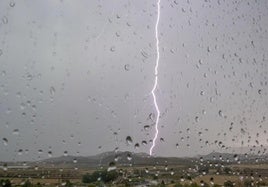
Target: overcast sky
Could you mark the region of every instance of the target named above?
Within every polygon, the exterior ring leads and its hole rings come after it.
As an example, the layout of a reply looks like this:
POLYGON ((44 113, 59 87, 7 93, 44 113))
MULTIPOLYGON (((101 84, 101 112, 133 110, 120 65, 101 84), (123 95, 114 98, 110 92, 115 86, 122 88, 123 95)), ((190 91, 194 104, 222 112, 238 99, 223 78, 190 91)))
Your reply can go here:
MULTIPOLYGON (((50 152, 55 156, 62 156, 65 151, 70 155, 92 155, 116 149, 148 153, 154 133, 155 110, 150 92, 154 82, 154 69, 156 57, 155 25, 157 12, 156 1, 132 0, 52 0, 42 1, 31 0, 13 1, 0 1, 0 91, 0 160, 34 160, 48 158, 50 152), (127 135, 134 141, 129 146, 126 142, 127 135), (140 145, 136 150, 134 144, 140 145), (141 141, 148 142, 145 146, 141 141)), ((268 90, 267 86, 268 68, 268 0, 253 1, 209 0, 196 1, 162 0, 159 28, 160 50, 159 73, 159 85, 156 93, 161 113, 160 122, 160 132, 153 155, 166 156, 189 156, 208 153, 212 151, 231 151, 228 147, 267 146, 268 90)))

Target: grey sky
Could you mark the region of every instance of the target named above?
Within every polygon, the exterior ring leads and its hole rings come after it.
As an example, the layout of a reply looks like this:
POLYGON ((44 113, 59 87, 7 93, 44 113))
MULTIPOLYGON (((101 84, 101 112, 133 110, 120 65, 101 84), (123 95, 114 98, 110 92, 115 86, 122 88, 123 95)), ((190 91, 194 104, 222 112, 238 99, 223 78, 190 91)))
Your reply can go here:
MULTIPOLYGON (((133 1, 119 0, 41 1, 25 0, 15 2, 15 6, 8 1, 0 1, 0 48, 2 52, 0 56, 1 80, 0 85, 0 116, 1 120, 0 131, 0 160, 35 160, 39 158, 48 158, 48 151, 52 151, 53 156, 60 156, 66 151, 71 155, 90 155, 113 149, 148 152, 154 131, 154 123, 150 116, 154 111, 150 92, 153 86, 154 70, 156 54, 154 32, 154 26, 156 18, 156 2, 137 0, 133 1), (133 145, 127 145, 125 139, 129 135, 133 140, 133 145), (138 150, 133 149, 136 143, 141 144, 138 150), (148 131, 143 128, 147 125, 152 126, 148 131), (142 141, 147 141, 148 145, 142 145, 142 141), (22 155, 17 154, 21 148, 22 155), (9 144, 4 144, 6 138, 9 144)), ((159 84, 157 96, 161 112, 159 138, 155 150, 155 155, 186 156, 207 153, 213 150, 224 151, 220 146, 235 147, 251 145, 267 145, 267 128, 268 98, 267 94, 268 48, 268 2, 264 0, 260 1, 172 1, 162 0, 160 24, 159 23, 160 41, 159 84)))

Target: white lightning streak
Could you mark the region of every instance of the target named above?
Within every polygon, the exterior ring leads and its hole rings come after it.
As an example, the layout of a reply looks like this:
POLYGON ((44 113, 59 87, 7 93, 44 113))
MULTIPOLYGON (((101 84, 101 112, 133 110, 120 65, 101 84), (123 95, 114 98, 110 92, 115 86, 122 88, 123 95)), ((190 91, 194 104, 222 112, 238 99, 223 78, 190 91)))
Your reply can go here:
POLYGON ((158 82, 158 68, 160 55, 159 54, 159 45, 158 30, 158 26, 160 18, 160 6, 161 0, 158 0, 157 3, 157 18, 155 26, 155 31, 156 47, 157 55, 156 59, 155 72, 155 79, 153 88, 151 92, 153 97, 154 103, 155 108, 157 112, 157 115, 155 125, 155 134, 153 140, 152 145, 150 149, 150 155, 152 155, 153 148, 155 147, 155 142, 158 136, 158 125, 159 121, 160 113, 156 98, 155 92, 158 82))

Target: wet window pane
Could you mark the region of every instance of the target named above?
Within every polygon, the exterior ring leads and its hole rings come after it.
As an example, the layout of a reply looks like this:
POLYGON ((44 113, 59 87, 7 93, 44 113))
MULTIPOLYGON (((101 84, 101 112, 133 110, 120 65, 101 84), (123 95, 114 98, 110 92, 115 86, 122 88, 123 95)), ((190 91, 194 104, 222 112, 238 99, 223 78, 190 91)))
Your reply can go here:
POLYGON ((67 0, 40 1, 28 0, 0 1, 0 142, 0 186, 89 186, 218 186, 268 186, 267 138, 268 92, 267 86, 268 66, 268 2, 264 0, 247 1, 225 0, 210 1, 176 0, 135 1, 125 0, 79 0, 75 1, 67 0))

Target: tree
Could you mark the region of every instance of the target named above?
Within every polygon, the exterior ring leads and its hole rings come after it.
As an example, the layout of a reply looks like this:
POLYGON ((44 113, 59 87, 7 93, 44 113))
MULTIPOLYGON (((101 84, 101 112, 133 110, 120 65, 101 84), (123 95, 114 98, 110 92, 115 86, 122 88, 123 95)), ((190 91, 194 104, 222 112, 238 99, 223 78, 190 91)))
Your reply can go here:
POLYGON ((225 172, 223 173, 230 174, 232 171, 232 169, 228 167, 224 167, 223 171, 225 172))
POLYGON ((0 187, 11 187, 12 186, 10 180, 8 179, 1 179, 0 182, 0 187))
POLYGON ((161 187, 165 187, 166 186, 164 181, 162 180, 160 185, 158 186, 161 187))
POLYGON ((91 183, 95 181, 97 181, 91 176, 93 175, 91 175, 88 173, 82 176, 82 182, 85 183, 91 183))
POLYGON ((83 183, 92 183, 97 181, 100 180, 106 183, 107 183, 116 179, 119 175, 117 172, 118 171, 112 170, 114 171, 101 170, 103 171, 96 171, 91 174, 87 173, 88 174, 83 175, 82 180, 83 183))

